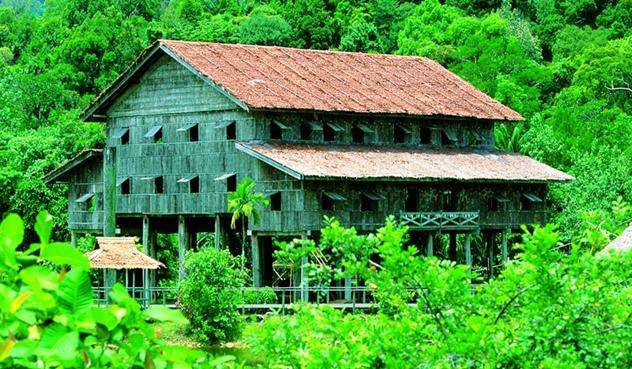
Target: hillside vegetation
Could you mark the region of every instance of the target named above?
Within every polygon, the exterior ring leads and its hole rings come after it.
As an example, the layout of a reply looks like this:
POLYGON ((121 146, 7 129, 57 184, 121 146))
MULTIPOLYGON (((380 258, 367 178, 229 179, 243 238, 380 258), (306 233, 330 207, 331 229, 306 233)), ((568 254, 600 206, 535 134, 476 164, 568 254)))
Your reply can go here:
MULTIPOLYGON (((43 175, 83 149, 104 144, 101 124, 83 124, 78 118, 80 111, 128 65, 137 54, 157 38, 181 39, 427 56, 434 59, 496 99, 520 112, 526 118, 523 123, 499 126, 496 133, 498 148, 522 152, 576 176, 576 182, 554 186, 551 196, 555 221, 563 226, 563 239, 572 237, 585 210, 598 210, 607 215, 617 197, 632 202, 632 0, 535 0, 529 1, 471 0, 434 0, 403 2, 395 0, 306 0, 278 1, 232 0, 137 0, 52 0, 44 2, 4 1, 0 9, 0 215, 10 211, 24 214, 32 240, 32 222, 39 209, 48 209, 64 223, 66 206, 63 186, 47 186, 42 180, 43 175)), ((55 230, 58 238, 64 238, 66 229, 61 225, 55 230)))

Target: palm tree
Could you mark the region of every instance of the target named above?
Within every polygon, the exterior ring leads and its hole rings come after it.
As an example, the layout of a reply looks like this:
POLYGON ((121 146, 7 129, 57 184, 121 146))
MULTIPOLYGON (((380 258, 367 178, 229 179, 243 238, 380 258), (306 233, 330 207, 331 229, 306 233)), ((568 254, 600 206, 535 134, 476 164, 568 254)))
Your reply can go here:
POLYGON ((258 208, 269 206, 269 199, 264 195, 255 191, 254 189, 256 182, 250 178, 244 178, 238 185, 235 192, 228 193, 228 211, 232 213, 231 224, 231 229, 236 229, 237 221, 241 219, 242 237, 241 254, 242 258, 241 265, 243 274, 245 267, 246 229, 246 219, 252 220, 253 224, 258 223, 260 216, 258 208))

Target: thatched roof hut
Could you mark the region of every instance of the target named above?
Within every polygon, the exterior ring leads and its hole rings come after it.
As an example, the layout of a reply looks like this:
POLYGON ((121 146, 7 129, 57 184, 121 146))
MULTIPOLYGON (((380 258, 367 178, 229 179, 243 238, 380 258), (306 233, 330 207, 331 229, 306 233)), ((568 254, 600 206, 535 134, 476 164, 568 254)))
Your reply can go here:
POLYGON ((607 251, 611 250, 615 250, 618 252, 628 251, 632 250, 632 223, 628 228, 624 230, 622 234, 606 246, 604 250, 607 251))
POLYGON ((90 261, 91 268, 104 269, 157 269, 164 266, 164 264, 140 252, 137 248, 134 237, 97 237, 97 248, 85 254, 90 261))

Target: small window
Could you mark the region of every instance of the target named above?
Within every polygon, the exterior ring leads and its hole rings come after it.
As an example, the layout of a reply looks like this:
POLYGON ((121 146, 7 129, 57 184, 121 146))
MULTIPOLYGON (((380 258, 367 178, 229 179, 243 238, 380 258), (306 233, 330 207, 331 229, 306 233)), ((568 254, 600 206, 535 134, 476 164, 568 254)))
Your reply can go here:
POLYGON ((149 138, 150 139, 155 143, 161 143, 163 138, 162 133, 162 127, 160 126, 152 126, 145 135, 145 138, 149 138))
POLYGON ((237 188, 237 176, 238 175, 234 174, 226 178, 226 184, 227 192, 235 192, 237 188))
POLYGON ((344 128, 336 124, 332 123, 326 123, 323 128, 323 137, 324 141, 335 141, 336 139, 336 135, 344 131, 344 128))
POLYGON ((394 127, 393 140, 394 143, 406 143, 408 140, 411 133, 410 129, 406 127, 396 123, 394 127))
POLYGON ((332 192, 326 191, 322 193, 321 198, 321 206, 322 210, 327 211, 334 211, 335 209, 335 204, 338 202, 346 201, 346 198, 339 194, 334 192, 332 192))
POLYGON ((164 191, 164 181, 162 176, 158 176, 154 178, 154 192, 157 194, 162 194, 164 191))
POLYGON ((432 144, 432 129, 428 127, 424 126, 420 127, 420 144, 423 145, 428 145, 432 144))
POLYGON ((457 141, 457 137, 455 132, 451 129, 446 128, 441 130, 441 145, 444 146, 454 145, 457 141))
POLYGON ((182 178, 178 180, 178 183, 183 183, 188 185, 189 192, 192 193, 199 193, 200 191, 200 184, 199 177, 197 176, 190 176, 188 177, 182 178))
POLYGON ((235 140, 236 138, 236 124, 234 121, 232 122, 226 126, 226 139, 229 140, 235 140))
POLYGON ((289 127, 278 121, 272 121, 270 124, 270 139, 283 139, 283 131, 289 129, 289 127))
POLYGON ((282 199, 281 192, 278 192, 274 193, 269 196, 270 202, 270 209, 273 211, 280 211, 281 209, 282 199))
POLYGON ((118 184, 118 185, 120 189, 120 193, 124 195, 127 195, 131 193, 131 179, 128 177, 121 179, 118 184))
POLYGON ((535 210, 537 204, 541 203, 543 200, 538 196, 532 193, 523 193, 520 198, 520 210, 525 211, 535 210))
POLYGON ((199 193, 200 191, 200 184, 199 177, 197 176, 195 177, 193 177, 189 182, 189 192, 192 193, 199 193))
POLYGON ((190 142, 195 142, 199 141, 199 125, 197 124, 195 124, 188 129, 188 138, 190 142))
POLYGON ((419 210, 419 190, 415 188, 408 188, 406 192, 405 209, 405 211, 410 212, 415 212, 419 210))
POLYGON ((377 211, 378 209, 379 201, 385 199, 383 196, 374 192, 363 192, 360 199, 361 201, 361 211, 377 211))
POLYGON ((367 135, 373 134, 374 130, 370 127, 364 124, 359 123, 361 124, 355 124, 353 125, 351 130, 352 142, 357 143, 365 143, 367 135))
POLYGON ((505 211, 507 210, 507 206, 509 202, 509 199, 503 196, 497 195, 499 196, 494 196, 490 199, 488 209, 488 211, 505 211))
POLYGON ((112 138, 117 139, 119 139, 121 145, 125 145, 129 144, 130 140, 130 137, 129 128, 121 128, 116 131, 112 134, 112 138))
POLYGON ((476 146, 481 145, 484 140, 484 138, 482 134, 479 130, 475 128, 472 128, 468 130, 468 141, 469 145, 476 146))
POLYGON ((185 132, 188 141, 193 142, 199 141, 199 126, 197 123, 193 123, 177 129, 177 132, 185 132))
POLYGON ((300 139, 303 140, 311 140, 315 138, 313 136, 315 131, 323 131, 323 127, 321 123, 317 121, 313 121, 311 122, 307 122, 301 123, 300 128, 300 139))

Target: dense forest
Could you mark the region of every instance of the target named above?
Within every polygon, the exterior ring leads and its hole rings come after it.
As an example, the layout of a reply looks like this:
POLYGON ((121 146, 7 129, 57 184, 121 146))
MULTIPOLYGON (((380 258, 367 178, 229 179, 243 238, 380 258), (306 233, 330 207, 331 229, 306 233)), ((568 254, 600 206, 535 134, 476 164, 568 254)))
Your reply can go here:
MULTIPOLYGON (((606 219, 617 201, 632 202, 632 0, 444 0, 407 1, 389 0, 303 0, 281 1, 234 0, 64 0, 37 1, 2 0, 0 8, 0 214, 16 211, 32 223, 39 209, 49 209, 64 224, 66 206, 63 186, 49 186, 42 181, 43 175, 83 149, 104 144, 101 124, 80 122, 79 114, 140 52, 158 38, 289 46, 293 47, 427 56, 437 61, 488 94, 524 115, 525 122, 497 127, 497 144, 500 149, 522 152, 576 176, 576 181, 552 187, 552 218, 570 238, 586 211, 596 211, 606 219)), ((56 236, 63 239, 65 231, 60 225, 56 236)))

